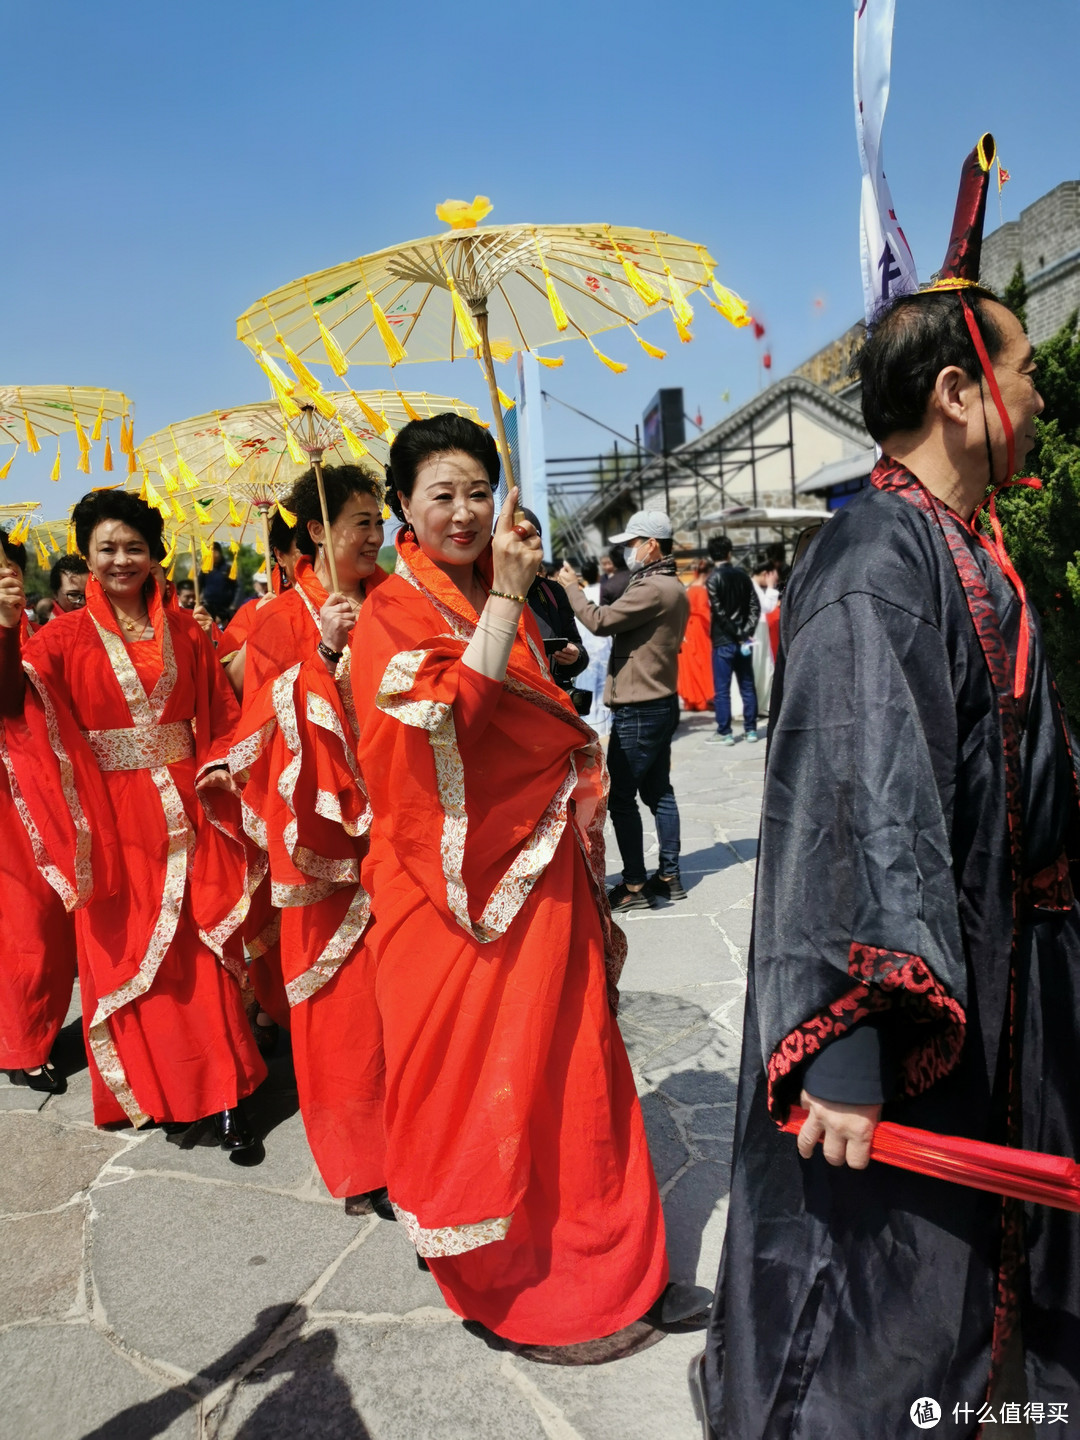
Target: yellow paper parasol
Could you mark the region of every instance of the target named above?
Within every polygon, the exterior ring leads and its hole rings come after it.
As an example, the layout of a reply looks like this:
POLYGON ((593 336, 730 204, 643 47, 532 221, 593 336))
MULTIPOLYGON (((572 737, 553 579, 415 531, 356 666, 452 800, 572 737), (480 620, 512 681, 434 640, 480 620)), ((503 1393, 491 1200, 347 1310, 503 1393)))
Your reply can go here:
MULTIPOLYGON (((495 379, 493 359, 567 339, 583 337, 602 361, 616 372, 628 368, 600 353, 590 337, 616 327, 631 326, 654 311, 669 309, 682 340, 689 340, 693 312, 687 296, 709 284, 715 291, 714 307, 737 325, 750 323, 744 303, 714 280, 712 259, 704 247, 659 231, 613 227, 607 224, 475 226, 491 206, 480 196, 470 206, 448 201, 436 212, 453 227, 446 233, 402 244, 296 280, 257 301, 237 321, 238 338, 252 349, 280 398, 295 393, 295 386, 271 357, 285 358, 302 388, 317 398, 322 386, 308 367, 327 363, 339 377, 352 365, 481 358, 509 485, 515 483, 501 415, 505 401, 495 379)), ((664 352, 635 334, 649 355, 662 359, 664 352)), ((561 365, 562 358, 539 357, 544 364, 561 365)))
MULTIPOLYGON (((338 464, 367 460, 384 469, 394 433, 409 420, 450 411, 478 420, 476 408, 455 398, 416 392, 386 391, 342 392, 328 395, 332 417, 321 416, 311 404, 291 407, 299 412, 289 421, 277 401, 260 402, 194 417, 162 429, 144 440, 136 452, 137 465, 143 472, 142 495, 165 516, 183 522, 185 497, 196 512, 228 515, 230 525, 241 523, 238 501, 261 516, 264 555, 270 565, 268 516, 314 459, 329 455, 338 464)), ((333 556, 328 547, 328 562, 333 570, 333 556)))
POLYGON ((79 449, 78 470, 90 475, 91 444, 105 437, 101 468, 108 473, 113 470, 113 453, 109 430, 110 422, 120 421, 119 447, 128 457, 127 470, 133 470, 133 402, 122 392, 91 387, 51 386, 0 386, 0 446, 14 445, 12 453, 0 466, 0 479, 7 478, 19 447, 25 444, 28 453, 36 453, 41 449, 40 436, 55 437, 58 442, 50 479, 60 480, 60 436, 69 432, 75 433, 79 449))

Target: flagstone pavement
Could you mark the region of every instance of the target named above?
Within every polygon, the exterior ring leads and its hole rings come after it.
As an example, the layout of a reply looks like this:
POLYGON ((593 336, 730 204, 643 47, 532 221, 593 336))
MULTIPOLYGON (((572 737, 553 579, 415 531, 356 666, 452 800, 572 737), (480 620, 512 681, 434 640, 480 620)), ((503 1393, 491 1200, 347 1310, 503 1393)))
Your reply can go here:
MULTIPOLYGON (((46 1099, 0 1080, 0 1435, 10 1440, 541 1440, 691 1440, 699 1434, 686 1390, 686 1364, 703 1342, 701 1334, 673 1335, 635 1357, 599 1368, 565 1369, 535 1365, 488 1348, 445 1308, 432 1277, 420 1271, 400 1226, 373 1218, 349 1218, 321 1184, 306 1144, 285 1040, 253 1105, 265 1136, 265 1162, 241 1169, 211 1144, 170 1143, 161 1131, 94 1130, 76 1009, 58 1042, 58 1060, 72 1074, 67 1094, 46 1099)), ((708 746, 709 717, 686 716, 675 743, 674 777, 682 815, 685 901, 625 917, 630 954, 622 980, 620 1023, 634 1066, 665 1210, 673 1277, 714 1285, 723 1232, 765 745, 708 746)), ((617 852, 609 839, 609 870, 617 871, 617 852)))

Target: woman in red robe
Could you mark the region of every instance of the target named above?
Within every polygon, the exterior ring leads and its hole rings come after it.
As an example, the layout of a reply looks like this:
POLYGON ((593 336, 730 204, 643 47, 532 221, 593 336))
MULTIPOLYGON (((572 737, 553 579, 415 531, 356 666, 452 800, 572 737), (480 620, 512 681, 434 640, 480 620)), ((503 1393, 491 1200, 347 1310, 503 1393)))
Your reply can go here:
POLYGON ((687 586, 687 595, 690 605, 690 614, 678 662, 678 693, 688 711, 704 711, 712 708, 714 695, 712 668, 711 613, 705 582, 713 566, 709 560, 699 560, 695 568, 696 578, 687 586))
MULTIPOLYGON (((556 1363, 598 1363, 660 1338, 645 1316, 665 1290, 667 1263, 662 1213, 631 1069, 613 1014, 625 943, 605 904, 603 831, 607 783, 598 741, 551 679, 525 598, 541 559, 534 527, 514 524, 512 491, 491 538, 499 460, 488 432, 459 416, 443 415, 404 426, 391 451, 390 495, 409 528, 398 536, 398 568, 362 610, 351 641, 360 766, 374 816, 363 884, 374 897, 367 947, 374 963, 385 1067, 386 1180, 395 1210, 453 1310, 505 1338, 525 1357, 556 1363)), ((323 641, 335 647, 344 628, 328 616, 323 641)))
MULTIPOLYGON (((262 609, 246 644, 243 717, 231 763, 244 783, 243 800, 249 833, 269 852, 272 905, 279 907, 281 932, 279 984, 288 1015, 300 1107, 313 1156, 331 1194, 345 1198, 349 1213, 364 1213, 380 1202, 383 1179, 378 1025, 362 938, 370 906, 360 882, 360 859, 366 848, 368 806, 357 776, 349 657, 320 647, 319 612, 329 602, 331 581, 315 475, 311 470, 296 483, 287 503, 297 517, 298 558, 292 588, 262 609)), ((381 480, 359 466, 326 467, 323 473, 337 583, 332 609, 347 616, 350 626, 370 593, 387 578, 376 562, 383 539, 381 480)))
POLYGON ((183 1124, 213 1115, 223 1149, 251 1149, 255 1144, 238 1104, 266 1075, 247 1023, 241 991, 243 968, 238 931, 248 908, 248 884, 238 807, 225 759, 238 711, 210 643, 192 619, 165 607, 149 569, 162 552, 160 515, 130 493, 102 491, 86 495, 73 512, 76 540, 91 569, 85 608, 60 617, 29 640, 19 666, 18 607, 8 580, 0 598, 5 736, 12 774, 24 793, 31 836, 61 822, 49 811, 65 811, 66 843, 45 847, 50 859, 75 876, 80 980, 96 1123, 183 1124), (90 872, 116 854, 109 884, 90 872))
MULTIPOLYGON (((38 870, 30 838, 22 824, 8 763, 0 765, 0 913, 4 918, 4 953, 0 963, 0 1068, 10 1071, 15 1082, 45 1093, 63 1093, 67 1081, 50 1063, 51 1050, 69 1008, 76 972, 74 925, 62 897, 70 894, 58 870, 47 865, 45 875, 38 870)), ((26 547, 9 542, 7 532, 0 528, 0 544, 12 579, 25 571, 26 547)), ((22 644, 30 637, 25 611, 20 620, 22 644)))

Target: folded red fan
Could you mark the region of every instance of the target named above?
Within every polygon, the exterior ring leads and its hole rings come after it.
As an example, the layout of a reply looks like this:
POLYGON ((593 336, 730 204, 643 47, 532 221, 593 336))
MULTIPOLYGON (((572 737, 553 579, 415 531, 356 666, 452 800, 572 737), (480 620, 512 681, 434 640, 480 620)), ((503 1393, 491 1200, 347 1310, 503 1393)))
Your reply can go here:
MULTIPOLYGON (((1080 1164, 1067 1158, 925 1131, 885 1121, 877 1124, 871 1146, 871 1158, 897 1167, 1020 1200, 1080 1212, 1080 1164)), ((807 1110, 793 1106, 782 1130, 797 1135, 807 1117, 807 1110)))

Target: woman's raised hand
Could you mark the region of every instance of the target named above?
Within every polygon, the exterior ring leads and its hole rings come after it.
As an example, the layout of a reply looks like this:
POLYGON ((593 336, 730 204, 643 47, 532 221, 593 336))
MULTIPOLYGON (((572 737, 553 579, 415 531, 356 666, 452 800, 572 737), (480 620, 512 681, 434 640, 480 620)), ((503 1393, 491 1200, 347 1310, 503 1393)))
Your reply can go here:
POLYGON ((514 486, 509 492, 498 516, 493 537, 493 589, 516 595, 526 595, 536 577, 542 561, 542 542, 534 526, 525 520, 515 525, 514 515, 520 491, 514 486))
POLYGON ((11 629, 17 627, 25 606, 25 598, 22 579, 18 569, 14 566, 0 563, 0 627, 11 629))
POLYGON ((343 652, 356 621, 358 611, 353 602, 342 594, 330 594, 320 611, 320 625, 322 642, 331 651, 335 653, 343 652))

